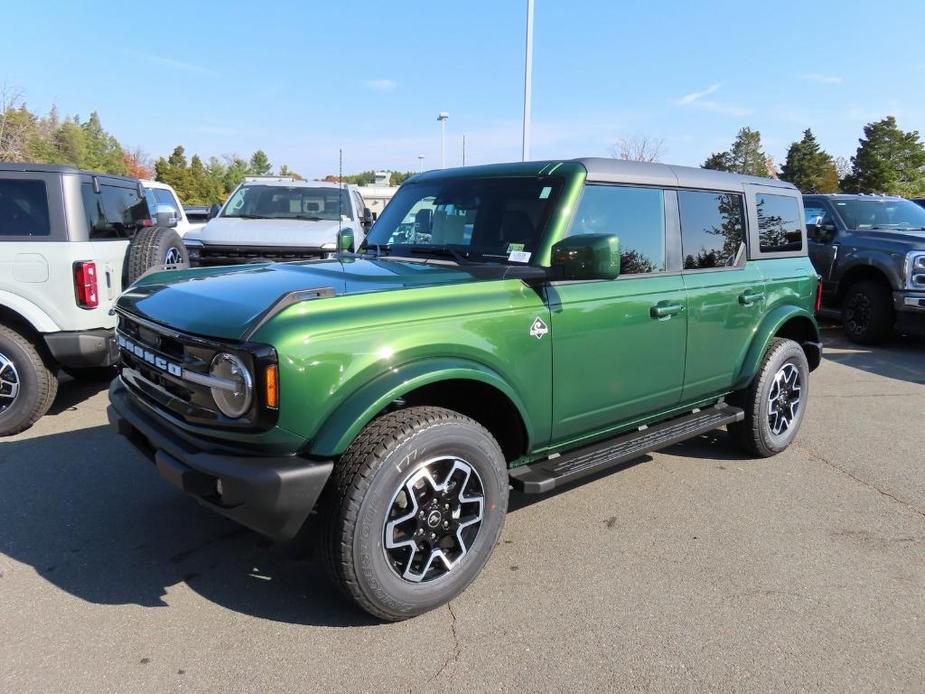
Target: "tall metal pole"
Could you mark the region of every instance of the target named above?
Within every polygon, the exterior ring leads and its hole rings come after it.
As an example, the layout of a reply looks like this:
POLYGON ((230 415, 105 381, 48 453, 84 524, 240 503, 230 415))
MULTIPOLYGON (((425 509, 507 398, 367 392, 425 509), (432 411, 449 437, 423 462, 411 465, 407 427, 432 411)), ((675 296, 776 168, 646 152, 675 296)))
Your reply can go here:
POLYGON ((440 112, 438 115, 438 121, 440 121, 441 127, 441 168, 446 168, 445 151, 445 123, 449 116, 449 112, 440 112))
POLYGON ((466 158, 467 160, 466 153, 466 136, 467 135, 463 134, 462 139, 462 165, 466 167, 466 158))
POLYGON ((524 94, 523 129, 522 154, 522 161, 529 160, 530 143, 531 107, 532 73, 533 31, 534 0, 527 0, 527 17, 524 94))
POLYGON ((419 172, 423 174, 424 168, 424 162, 425 156, 422 154, 417 157, 419 161, 419 172))

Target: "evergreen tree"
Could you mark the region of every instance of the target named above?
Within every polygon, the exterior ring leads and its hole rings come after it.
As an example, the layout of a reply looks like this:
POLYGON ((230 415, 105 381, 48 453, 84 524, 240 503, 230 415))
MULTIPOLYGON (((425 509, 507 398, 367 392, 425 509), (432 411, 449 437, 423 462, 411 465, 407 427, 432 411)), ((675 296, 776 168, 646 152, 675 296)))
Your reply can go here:
POLYGON ((290 177, 298 181, 306 180, 300 174, 294 171, 290 170, 286 164, 282 164, 279 171, 279 176, 284 177, 290 177))
POLYGON ((272 173, 272 166, 266 154, 263 150, 259 149, 253 153, 250 159, 247 170, 247 174, 257 176, 268 175, 272 173))
POLYGON ((768 156, 762 151, 760 132, 744 126, 738 133, 729 151, 711 154, 701 167, 706 168, 762 177, 769 177, 768 156))
POLYGON ((834 159, 820 147, 818 142, 810 129, 806 129, 801 140, 792 143, 788 150, 785 162, 781 170, 781 179, 791 183, 804 193, 833 193, 838 191, 838 179, 834 159))
POLYGON ((864 128, 864 138, 860 139, 857 153, 851 159, 852 171, 842 182, 842 188, 847 192, 882 193, 911 197, 925 193, 925 149, 917 131, 906 132, 899 129, 893 115, 876 122, 868 123, 864 128))

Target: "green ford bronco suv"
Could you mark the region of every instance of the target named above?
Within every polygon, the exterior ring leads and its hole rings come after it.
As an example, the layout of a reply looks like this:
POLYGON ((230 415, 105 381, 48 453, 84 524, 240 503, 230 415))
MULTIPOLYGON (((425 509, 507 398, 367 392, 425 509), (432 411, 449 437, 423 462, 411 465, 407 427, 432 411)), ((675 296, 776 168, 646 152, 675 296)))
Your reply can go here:
POLYGON ((818 278, 807 256, 802 198, 791 184, 705 170, 602 159, 506 164, 424 173, 403 185, 356 253, 326 260, 172 271, 146 275, 117 302, 122 373, 111 385, 110 423, 154 463, 163 477, 218 512, 278 540, 316 531, 332 579, 362 607, 382 619, 400 620, 442 605, 464 590, 485 565, 502 531, 510 486, 525 493, 541 493, 723 425, 752 455, 769 456, 784 450, 797 434, 807 406, 808 373, 820 363, 821 347, 814 317, 818 278))

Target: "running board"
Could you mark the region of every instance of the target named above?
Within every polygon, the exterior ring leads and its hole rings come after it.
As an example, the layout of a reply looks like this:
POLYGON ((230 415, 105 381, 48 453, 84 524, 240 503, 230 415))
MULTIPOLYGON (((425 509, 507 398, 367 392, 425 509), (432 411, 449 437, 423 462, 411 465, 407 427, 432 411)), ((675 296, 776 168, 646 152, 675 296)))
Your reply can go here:
POLYGON ((509 474, 511 483, 514 488, 525 493, 547 493, 560 486, 618 465, 647 453, 655 451, 734 422, 743 421, 744 410, 724 403, 716 405, 646 427, 554 457, 513 469, 509 474))

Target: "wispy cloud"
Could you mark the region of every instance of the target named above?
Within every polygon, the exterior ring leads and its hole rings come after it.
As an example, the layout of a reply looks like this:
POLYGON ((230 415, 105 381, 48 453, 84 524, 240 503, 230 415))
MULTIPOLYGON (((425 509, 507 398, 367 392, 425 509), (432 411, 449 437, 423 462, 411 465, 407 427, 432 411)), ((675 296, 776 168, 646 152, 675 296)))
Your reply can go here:
POLYGON ((800 79, 821 84, 839 84, 843 82, 843 78, 839 76, 829 75, 818 73, 810 73, 802 75, 800 79))
POLYGON ((146 53, 132 52, 133 55, 139 58, 158 65, 190 73, 208 76, 217 76, 218 73, 210 68, 182 61, 167 57, 146 53))
POLYGON ((394 90, 397 86, 397 82, 390 79, 376 79, 372 80, 368 80, 364 83, 367 88, 374 91, 389 91, 394 90))
POLYGON ((719 91, 722 85, 718 83, 715 83, 702 90, 689 93, 677 100, 676 104, 680 106, 695 108, 702 110, 733 116, 742 116, 747 115, 752 112, 750 109, 734 104, 717 101, 705 98, 719 91))

